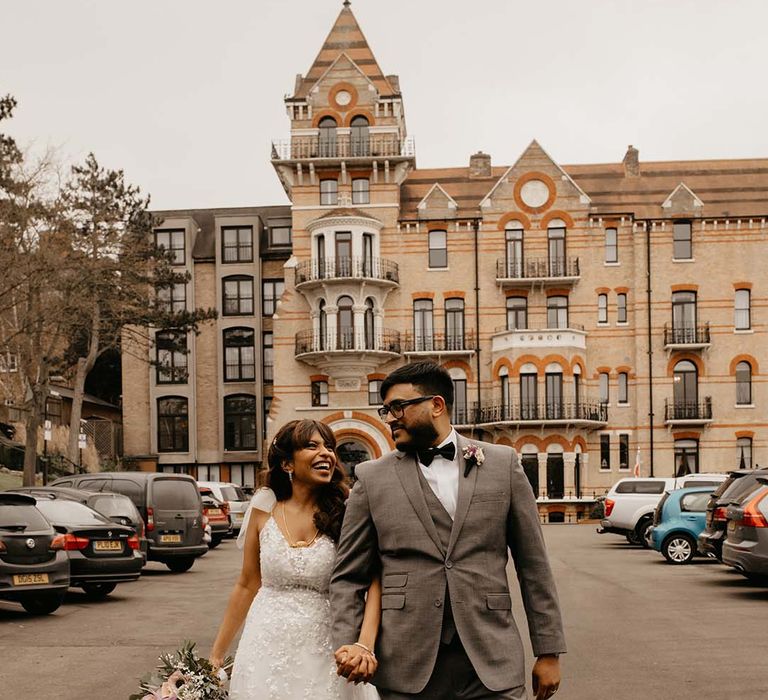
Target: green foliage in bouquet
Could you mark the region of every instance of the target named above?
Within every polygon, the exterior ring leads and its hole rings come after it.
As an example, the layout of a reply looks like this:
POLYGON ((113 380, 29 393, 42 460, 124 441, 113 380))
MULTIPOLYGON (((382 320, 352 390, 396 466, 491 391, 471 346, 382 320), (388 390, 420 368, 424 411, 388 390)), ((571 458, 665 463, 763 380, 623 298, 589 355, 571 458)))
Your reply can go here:
POLYGON ((131 696, 128 700, 227 700, 229 695, 225 687, 226 675, 233 666, 233 660, 230 656, 225 659, 221 669, 214 668, 208 659, 200 657, 194 650, 195 642, 185 641, 180 649, 173 653, 160 655, 156 671, 148 674, 140 680, 140 692, 131 696))

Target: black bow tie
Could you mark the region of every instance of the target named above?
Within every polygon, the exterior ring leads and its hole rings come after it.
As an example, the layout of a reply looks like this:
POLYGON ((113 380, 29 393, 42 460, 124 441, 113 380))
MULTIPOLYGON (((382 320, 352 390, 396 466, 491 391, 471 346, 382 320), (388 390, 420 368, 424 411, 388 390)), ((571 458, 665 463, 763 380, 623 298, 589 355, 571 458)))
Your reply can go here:
POLYGON ((425 466, 429 467, 436 456, 441 456, 449 461, 453 461, 456 453, 456 447, 454 442, 450 442, 441 447, 434 447, 424 450, 418 452, 418 460, 425 466))

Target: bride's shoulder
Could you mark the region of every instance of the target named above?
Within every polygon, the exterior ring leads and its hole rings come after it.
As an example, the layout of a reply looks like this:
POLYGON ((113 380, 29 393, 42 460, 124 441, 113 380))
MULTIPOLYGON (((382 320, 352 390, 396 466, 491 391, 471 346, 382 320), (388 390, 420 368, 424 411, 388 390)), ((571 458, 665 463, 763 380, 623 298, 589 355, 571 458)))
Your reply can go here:
POLYGON ((265 512, 266 513, 271 513, 275 506, 277 501, 275 494, 270 488, 264 487, 257 490, 252 497, 250 503, 250 507, 256 510, 265 512))

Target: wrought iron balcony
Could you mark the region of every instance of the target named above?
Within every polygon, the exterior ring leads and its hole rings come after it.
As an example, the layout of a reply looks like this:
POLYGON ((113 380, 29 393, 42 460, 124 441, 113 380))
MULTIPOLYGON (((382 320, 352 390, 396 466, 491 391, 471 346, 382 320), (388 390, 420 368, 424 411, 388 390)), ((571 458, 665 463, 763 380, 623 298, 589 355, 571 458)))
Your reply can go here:
POLYGON ((419 334, 409 331, 405 333, 403 343, 403 352, 407 355, 437 356, 442 355, 465 355, 474 353, 476 345, 475 340, 475 334, 473 330, 468 330, 463 333, 441 333, 419 334))
POLYGON ((466 425, 485 425, 489 426, 505 424, 549 425, 573 425, 587 428, 604 426, 608 421, 608 410, 606 404, 598 401, 578 400, 580 401, 511 402, 507 404, 500 403, 484 405, 480 408, 475 404, 465 413, 466 425))
POLYGON ((359 257, 340 257, 321 260, 301 261, 296 268, 296 285, 308 285, 312 283, 335 280, 344 280, 355 279, 384 282, 390 285, 395 285, 399 283, 399 268, 396 262, 379 258, 359 257))
POLYGON ((535 282, 565 284, 574 283, 580 278, 580 266, 578 257, 545 258, 526 258, 520 261, 501 259, 497 260, 497 281, 504 286, 521 286, 535 282))
POLYGON ((295 337, 295 356, 301 360, 313 355, 323 355, 343 353, 352 353, 397 355, 401 354, 401 347, 400 334, 397 330, 385 330, 375 333, 370 338, 367 333, 351 331, 340 331, 336 333, 323 333, 313 330, 299 331, 295 337))
POLYGON ((705 397, 703 401, 685 401, 665 399, 665 423, 669 425, 677 424, 684 425, 699 425, 708 423, 712 421, 712 404, 711 397, 705 397))
POLYGON ((271 157, 273 161, 290 161, 314 159, 367 159, 380 157, 395 158, 415 158, 415 144, 412 137, 402 138, 395 134, 371 134, 358 138, 347 134, 338 134, 333 137, 315 135, 295 136, 288 139, 277 139, 272 142, 271 157))
POLYGON ((664 344, 665 348, 673 348, 677 347, 689 349, 704 348, 710 346, 711 342, 709 324, 707 323, 702 325, 678 328, 665 325, 664 330, 664 344))

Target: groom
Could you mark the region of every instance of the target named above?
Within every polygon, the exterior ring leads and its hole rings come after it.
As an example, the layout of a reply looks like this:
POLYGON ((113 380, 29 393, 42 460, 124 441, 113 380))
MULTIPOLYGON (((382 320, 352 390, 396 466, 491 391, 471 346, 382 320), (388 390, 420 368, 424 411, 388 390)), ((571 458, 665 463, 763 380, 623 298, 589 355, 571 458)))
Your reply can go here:
MULTIPOLYGON (((560 675, 558 655, 566 651, 559 608, 532 490, 513 450, 508 447, 466 440, 450 426, 453 386, 449 372, 433 362, 416 362, 395 370, 382 382, 380 414, 390 428, 398 451, 356 467, 357 480, 348 502, 330 588, 334 643, 339 646, 356 642, 361 625, 365 594, 373 576, 380 572, 382 581, 382 620, 376 647, 379 668, 373 680, 383 700, 418 698, 432 700, 497 698, 511 700, 526 699, 524 650, 511 610, 506 564, 511 551, 522 595, 534 654, 533 689, 537 700, 551 697, 559 687, 560 675)), ((360 680, 359 653, 339 659, 339 673, 353 680, 360 680)))

